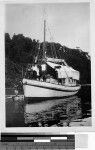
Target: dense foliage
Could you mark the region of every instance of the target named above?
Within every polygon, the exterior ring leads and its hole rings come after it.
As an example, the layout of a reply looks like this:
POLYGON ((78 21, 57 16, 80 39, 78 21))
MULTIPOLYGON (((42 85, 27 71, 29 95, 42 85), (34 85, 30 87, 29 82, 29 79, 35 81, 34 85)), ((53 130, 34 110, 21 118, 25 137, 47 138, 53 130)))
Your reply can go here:
MULTIPOLYGON (((39 41, 34 39, 32 40, 31 38, 23 36, 23 34, 21 34, 15 35, 15 33, 11 39, 9 33, 5 33, 5 51, 6 63, 5 61, 6 67, 6 86, 13 86, 17 81, 19 84, 19 81, 22 77, 22 68, 25 68, 28 62, 29 63, 33 63, 35 58, 38 54, 39 54, 40 59, 42 56, 43 50, 43 43, 39 43, 39 41), (40 50, 39 52, 39 48, 40 46, 40 50)), ((90 84, 91 82, 91 61, 90 57, 87 52, 85 52, 79 49, 71 49, 58 43, 52 43, 46 42, 47 56, 56 56, 56 57, 65 59, 67 63, 75 69, 79 71, 80 71, 80 82, 83 84, 90 84)))

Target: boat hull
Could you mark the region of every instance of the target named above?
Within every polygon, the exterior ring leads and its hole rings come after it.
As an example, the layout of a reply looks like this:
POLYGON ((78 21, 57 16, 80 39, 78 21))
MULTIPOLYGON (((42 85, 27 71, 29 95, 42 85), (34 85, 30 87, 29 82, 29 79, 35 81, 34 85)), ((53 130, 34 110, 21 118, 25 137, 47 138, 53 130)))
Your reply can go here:
POLYGON ((60 97, 58 98, 62 97, 66 97, 74 95, 79 91, 80 87, 80 85, 78 86, 74 86, 70 87, 72 86, 67 86, 57 85, 49 83, 38 81, 25 79, 23 80, 23 84, 24 96, 27 98, 37 98, 35 97, 39 98, 43 97, 44 98, 51 98, 58 97, 56 98, 60 97))

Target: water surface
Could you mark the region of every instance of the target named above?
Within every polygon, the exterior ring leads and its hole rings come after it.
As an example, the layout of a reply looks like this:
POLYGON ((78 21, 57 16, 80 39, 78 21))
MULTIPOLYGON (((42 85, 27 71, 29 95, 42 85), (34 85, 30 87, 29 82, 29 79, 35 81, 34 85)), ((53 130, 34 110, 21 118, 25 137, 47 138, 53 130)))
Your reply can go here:
POLYGON ((86 126, 91 125, 91 87, 89 86, 86 87, 82 87, 78 94, 74 96, 68 98, 54 99, 48 100, 44 100, 36 101, 38 100, 29 99, 28 101, 22 98, 18 99, 16 99, 12 96, 10 95, 14 95, 14 90, 12 89, 8 90, 7 88, 6 97, 6 126, 9 127, 38 127, 42 126, 44 127, 49 126, 47 127, 56 126, 60 126, 58 127, 65 126, 71 126, 71 122, 75 122, 75 125, 80 126, 79 121, 82 121, 82 119, 90 118, 90 124, 85 122, 85 124, 86 126))

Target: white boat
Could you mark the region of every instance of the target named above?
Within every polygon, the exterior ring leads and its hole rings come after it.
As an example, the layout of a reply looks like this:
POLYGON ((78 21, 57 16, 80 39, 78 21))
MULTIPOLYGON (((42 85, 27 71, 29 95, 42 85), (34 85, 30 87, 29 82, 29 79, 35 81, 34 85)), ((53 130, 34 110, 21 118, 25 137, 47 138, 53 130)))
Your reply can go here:
POLYGON ((70 96, 74 95, 79 91, 80 87, 80 85, 75 86, 63 85, 59 85, 51 83, 48 83, 40 81, 25 79, 23 79, 23 83, 24 95, 25 97, 29 98, 33 97, 31 98, 57 98, 70 96))
MULTIPOLYGON (((79 72, 75 70, 71 67, 69 67, 65 61, 66 60, 55 58, 50 58, 46 57, 45 44, 45 33, 46 21, 44 21, 44 35, 43 52, 43 62, 45 62, 41 64, 41 68, 43 66, 45 70, 46 68, 44 67, 48 66, 59 74, 61 73, 62 77, 61 80, 62 82, 64 77, 65 81, 64 83, 60 83, 57 79, 53 82, 50 82, 52 81, 46 79, 45 81, 42 80, 37 78, 35 79, 23 78, 23 86, 24 94, 25 98, 40 98, 38 99, 47 98, 57 98, 66 97, 74 95, 78 92, 81 87, 81 85, 80 84, 76 84, 79 82, 75 82, 79 80, 79 76, 80 76, 79 72), (72 81, 73 79, 73 83, 72 81)), ((35 64, 34 68, 36 68, 35 72, 36 71, 37 72, 37 64, 35 64)), ((33 67, 31 68, 33 69, 33 67)))

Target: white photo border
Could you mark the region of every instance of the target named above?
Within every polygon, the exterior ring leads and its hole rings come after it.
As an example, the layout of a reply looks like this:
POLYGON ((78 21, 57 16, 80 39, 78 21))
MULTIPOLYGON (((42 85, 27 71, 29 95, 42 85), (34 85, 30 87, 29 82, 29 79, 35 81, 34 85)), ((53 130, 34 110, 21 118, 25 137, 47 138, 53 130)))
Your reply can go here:
POLYGON ((95 1, 93 0, 70 0, 58 0, 60 1, 54 0, 50 1, 48 0, 44 1, 46 0, 27 1, 23 1, 22 0, 18 1, 6 1, 0 2, 0 48, 1 52, 0 59, 0 95, 0 131, 3 132, 8 133, 6 132, 15 133, 26 133, 51 134, 60 134, 78 132, 82 132, 95 131, 95 95, 95 55, 94 51, 95 37, 95 1), (15 3, 51 3, 49 2, 56 3, 76 3, 76 2, 83 3, 90 3, 90 27, 91 51, 91 86, 92 106, 92 126, 86 127, 88 126, 74 127, 10 127, 6 127, 6 123, 5 112, 6 112, 5 105, 5 45, 4 41, 5 25, 5 4, 12 3, 12 4, 15 3))

